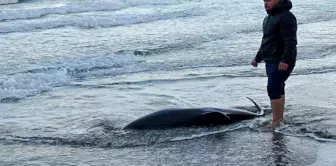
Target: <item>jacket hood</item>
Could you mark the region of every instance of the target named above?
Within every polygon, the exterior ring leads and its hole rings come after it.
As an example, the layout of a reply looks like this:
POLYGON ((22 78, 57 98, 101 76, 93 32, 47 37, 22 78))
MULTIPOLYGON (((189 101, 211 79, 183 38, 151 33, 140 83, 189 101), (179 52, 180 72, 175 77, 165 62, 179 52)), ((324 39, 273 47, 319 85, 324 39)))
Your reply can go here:
POLYGON ((272 15, 279 12, 288 11, 292 8, 292 4, 291 0, 280 0, 278 4, 273 8, 269 10, 267 10, 267 13, 271 15, 272 15))

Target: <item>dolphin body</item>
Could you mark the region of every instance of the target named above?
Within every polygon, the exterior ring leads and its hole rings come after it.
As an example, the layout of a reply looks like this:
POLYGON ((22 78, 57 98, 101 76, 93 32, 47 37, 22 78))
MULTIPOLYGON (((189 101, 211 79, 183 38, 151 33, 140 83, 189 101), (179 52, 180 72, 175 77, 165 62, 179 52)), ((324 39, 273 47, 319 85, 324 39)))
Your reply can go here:
POLYGON ((248 97, 247 98, 253 102, 256 107, 258 111, 257 113, 241 109, 235 109, 205 108, 172 108, 160 110, 147 115, 136 120, 127 125, 122 129, 135 129, 139 130, 148 129, 154 129, 171 128, 193 126, 220 125, 234 123, 242 120, 251 119, 255 117, 264 116, 265 112, 255 101, 248 97))

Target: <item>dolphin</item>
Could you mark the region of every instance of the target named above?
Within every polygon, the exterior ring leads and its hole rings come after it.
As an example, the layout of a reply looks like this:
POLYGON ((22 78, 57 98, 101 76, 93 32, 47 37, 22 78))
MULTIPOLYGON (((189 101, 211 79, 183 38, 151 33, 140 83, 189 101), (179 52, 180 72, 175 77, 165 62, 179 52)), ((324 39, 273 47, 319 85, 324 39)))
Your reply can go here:
POLYGON ((259 106, 255 101, 248 97, 247 98, 251 100, 257 109, 257 112, 253 112, 241 109, 237 109, 229 108, 225 109, 217 108, 172 108, 160 110, 144 116, 126 125, 123 129, 135 129, 139 130, 148 129, 155 129, 172 128, 181 127, 196 126, 217 125, 221 125, 234 123, 240 121, 257 117, 263 116, 265 113, 264 109, 259 106))

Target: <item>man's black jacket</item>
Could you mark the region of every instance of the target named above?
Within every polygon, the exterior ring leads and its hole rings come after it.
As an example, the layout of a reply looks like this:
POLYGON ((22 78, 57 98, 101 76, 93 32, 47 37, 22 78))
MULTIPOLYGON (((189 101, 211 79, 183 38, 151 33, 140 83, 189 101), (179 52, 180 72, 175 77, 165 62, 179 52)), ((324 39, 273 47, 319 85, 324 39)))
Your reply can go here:
POLYGON ((263 36, 260 48, 255 58, 256 62, 275 60, 281 61, 286 63, 290 65, 295 65, 297 53, 297 24, 296 17, 289 11, 292 7, 292 2, 289 0, 282 0, 272 9, 267 11, 268 15, 265 18, 263 22, 263 36))

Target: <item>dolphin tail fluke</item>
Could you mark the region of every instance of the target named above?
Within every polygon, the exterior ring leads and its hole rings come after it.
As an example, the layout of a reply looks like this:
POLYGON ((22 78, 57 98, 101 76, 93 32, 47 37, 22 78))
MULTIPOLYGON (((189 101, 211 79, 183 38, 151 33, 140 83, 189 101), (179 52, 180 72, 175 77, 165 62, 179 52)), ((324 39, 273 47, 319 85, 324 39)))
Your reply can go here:
POLYGON ((264 114, 264 110, 261 108, 259 104, 258 104, 252 99, 248 97, 247 98, 251 101, 252 101, 254 105, 255 105, 257 109, 259 114, 263 115, 264 114))

